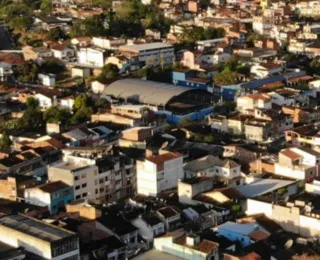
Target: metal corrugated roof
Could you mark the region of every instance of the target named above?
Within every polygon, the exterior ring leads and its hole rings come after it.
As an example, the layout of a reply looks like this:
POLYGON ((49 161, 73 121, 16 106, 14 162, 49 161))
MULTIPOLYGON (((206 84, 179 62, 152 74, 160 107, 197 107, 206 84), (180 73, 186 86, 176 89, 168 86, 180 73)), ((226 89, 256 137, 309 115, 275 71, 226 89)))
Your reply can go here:
POLYGON ((111 95, 118 98, 129 99, 135 99, 141 103, 147 104, 158 105, 166 105, 170 99, 183 93, 195 89, 186 87, 182 87, 153 81, 149 81, 137 79, 123 79, 112 83, 104 91, 104 95, 111 95))

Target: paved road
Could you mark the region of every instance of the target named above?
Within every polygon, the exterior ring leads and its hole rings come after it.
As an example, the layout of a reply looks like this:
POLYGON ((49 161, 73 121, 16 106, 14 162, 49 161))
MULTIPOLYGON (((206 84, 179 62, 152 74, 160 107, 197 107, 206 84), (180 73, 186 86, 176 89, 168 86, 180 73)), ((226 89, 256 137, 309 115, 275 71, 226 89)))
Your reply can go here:
POLYGON ((13 41, 10 34, 6 29, 5 25, 3 23, 1 24, 0 25, 0 50, 9 50, 13 49, 13 45, 12 47, 13 41))

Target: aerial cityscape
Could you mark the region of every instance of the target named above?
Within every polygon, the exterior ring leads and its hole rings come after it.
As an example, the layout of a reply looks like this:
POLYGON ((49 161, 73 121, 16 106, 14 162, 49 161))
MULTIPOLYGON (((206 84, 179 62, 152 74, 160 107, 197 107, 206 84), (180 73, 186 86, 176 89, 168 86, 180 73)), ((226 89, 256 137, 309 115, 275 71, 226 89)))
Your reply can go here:
POLYGON ((320 260, 320 0, 0 0, 0 260, 217 260, 320 260))

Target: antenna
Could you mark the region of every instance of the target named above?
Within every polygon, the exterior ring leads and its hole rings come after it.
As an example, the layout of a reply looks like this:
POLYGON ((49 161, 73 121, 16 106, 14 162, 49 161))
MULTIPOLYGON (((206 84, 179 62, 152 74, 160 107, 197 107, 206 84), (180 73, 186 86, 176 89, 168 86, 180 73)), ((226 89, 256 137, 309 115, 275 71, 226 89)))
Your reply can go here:
POLYGON ((284 248, 287 249, 291 248, 293 244, 293 240, 291 239, 289 240, 284 244, 284 248))
POLYGON ((168 141, 167 141, 163 143, 160 149, 163 149, 167 147, 168 145, 168 141))

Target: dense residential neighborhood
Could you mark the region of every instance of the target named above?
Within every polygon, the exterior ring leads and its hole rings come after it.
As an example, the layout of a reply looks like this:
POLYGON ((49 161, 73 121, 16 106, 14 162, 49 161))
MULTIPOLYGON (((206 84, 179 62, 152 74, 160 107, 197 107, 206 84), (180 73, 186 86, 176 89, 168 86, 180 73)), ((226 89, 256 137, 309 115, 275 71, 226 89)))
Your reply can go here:
POLYGON ((320 260, 320 0, 38 0, 0 0, 0 260, 126 260, 174 259, 203 260, 320 260))

